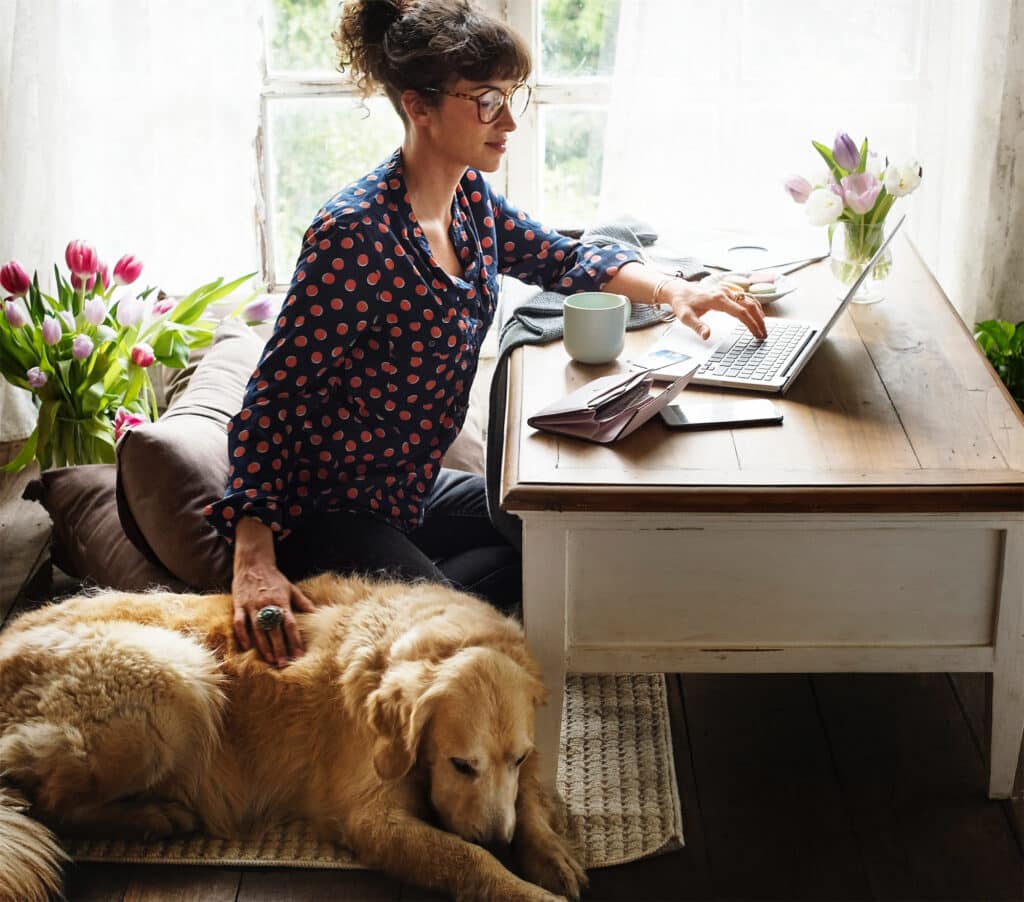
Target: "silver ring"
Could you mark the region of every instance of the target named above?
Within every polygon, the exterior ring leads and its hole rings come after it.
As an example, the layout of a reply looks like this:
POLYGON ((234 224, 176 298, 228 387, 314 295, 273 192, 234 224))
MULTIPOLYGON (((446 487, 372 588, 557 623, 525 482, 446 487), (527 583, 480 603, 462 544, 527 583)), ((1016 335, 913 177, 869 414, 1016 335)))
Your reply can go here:
POLYGON ((255 617, 254 622, 256 627, 266 632, 271 631, 281 625, 284 621, 284 609, 279 606, 273 605, 269 605, 259 609, 255 617))

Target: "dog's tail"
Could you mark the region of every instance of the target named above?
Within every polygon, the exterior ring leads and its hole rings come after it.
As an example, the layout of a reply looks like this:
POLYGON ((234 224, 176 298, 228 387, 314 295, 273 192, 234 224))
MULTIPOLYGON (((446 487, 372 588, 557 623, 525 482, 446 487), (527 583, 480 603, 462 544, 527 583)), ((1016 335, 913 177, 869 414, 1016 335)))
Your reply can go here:
POLYGON ((26 814, 27 804, 19 795, 0 785, 0 900, 18 900, 22 902, 45 902, 52 898, 61 896, 62 863, 68 859, 53 833, 43 825, 26 814))

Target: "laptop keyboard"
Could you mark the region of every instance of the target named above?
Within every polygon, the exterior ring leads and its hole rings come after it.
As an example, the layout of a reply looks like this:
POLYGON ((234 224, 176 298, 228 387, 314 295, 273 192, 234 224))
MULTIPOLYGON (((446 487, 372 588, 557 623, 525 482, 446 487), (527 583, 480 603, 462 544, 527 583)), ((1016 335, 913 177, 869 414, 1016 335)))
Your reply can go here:
POLYGON ((766 382, 772 380, 784 367, 797 350, 802 346, 813 329, 805 324, 775 320, 768 323, 768 337, 762 341, 757 339, 742 325, 737 325, 731 334, 697 371, 696 376, 730 377, 752 382, 766 382))

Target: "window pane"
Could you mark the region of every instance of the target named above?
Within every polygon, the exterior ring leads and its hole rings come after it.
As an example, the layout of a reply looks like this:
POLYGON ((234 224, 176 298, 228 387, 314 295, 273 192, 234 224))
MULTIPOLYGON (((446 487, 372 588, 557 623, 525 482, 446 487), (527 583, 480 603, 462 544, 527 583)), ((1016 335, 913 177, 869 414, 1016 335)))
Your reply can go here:
POLYGON ((267 24, 268 68, 273 71, 299 71, 336 70, 335 48, 331 35, 338 18, 338 5, 336 0, 267 0, 267 24))
POLYGON ((369 117, 356 98, 303 98, 299 99, 267 99, 268 121, 267 148, 271 184, 269 194, 275 277, 279 283, 287 283, 291 277, 304 233, 317 211, 332 195, 352 181, 363 176, 386 158, 402 143, 403 131, 399 118, 386 99, 374 99, 367 102, 369 117))
POLYGON ((596 213, 600 192, 603 156, 603 140, 607 117, 605 109, 563 107, 544 107, 541 112, 542 133, 544 137, 544 165, 542 179, 542 208, 537 214, 550 227, 583 227, 589 224, 596 213))
POLYGON ((615 40, 618 22, 620 0, 541 0, 541 53, 540 68, 542 77, 578 77, 611 76, 615 60, 615 40))

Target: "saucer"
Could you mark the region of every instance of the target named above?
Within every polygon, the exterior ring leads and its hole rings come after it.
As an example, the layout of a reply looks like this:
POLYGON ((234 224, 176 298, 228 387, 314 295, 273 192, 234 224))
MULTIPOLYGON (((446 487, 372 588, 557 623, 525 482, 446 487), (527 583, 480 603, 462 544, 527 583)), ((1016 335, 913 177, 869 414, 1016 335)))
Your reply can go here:
POLYGON ((777 275, 772 282, 759 282, 758 278, 764 274, 756 272, 738 272, 730 271, 711 275, 702 280, 702 284, 707 283, 716 285, 724 283, 730 283, 740 288, 749 296, 757 299, 762 305, 766 306, 795 291, 798 286, 792 279, 784 275, 777 275))

